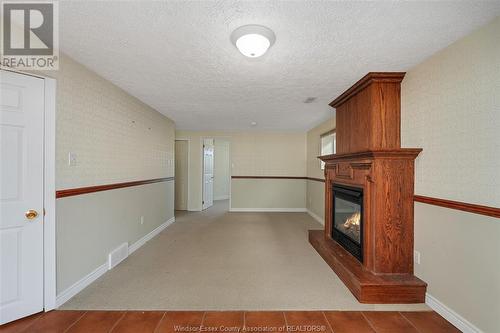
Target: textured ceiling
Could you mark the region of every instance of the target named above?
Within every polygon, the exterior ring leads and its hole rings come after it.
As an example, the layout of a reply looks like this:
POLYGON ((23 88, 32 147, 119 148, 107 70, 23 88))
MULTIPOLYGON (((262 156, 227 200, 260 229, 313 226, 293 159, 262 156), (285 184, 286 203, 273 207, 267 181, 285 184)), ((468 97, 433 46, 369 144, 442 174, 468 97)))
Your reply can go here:
POLYGON ((175 121, 178 128, 193 130, 239 130, 243 129, 278 130, 307 130, 333 114, 327 104, 344 90, 369 71, 406 71, 429 56, 484 24, 500 14, 500 2, 345 2, 323 1, 197 1, 154 2, 146 1, 122 2, 61 1, 60 6, 60 30, 62 51, 175 121), (246 24, 259 24, 267 26, 276 33, 276 42, 266 55, 256 60, 243 57, 230 42, 230 34, 235 28, 246 24), (307 97, 318 97, 314 102, 307 104, 302 103, 307 97), (253 121, 257 122, 256 128, 249 125, 253 121))

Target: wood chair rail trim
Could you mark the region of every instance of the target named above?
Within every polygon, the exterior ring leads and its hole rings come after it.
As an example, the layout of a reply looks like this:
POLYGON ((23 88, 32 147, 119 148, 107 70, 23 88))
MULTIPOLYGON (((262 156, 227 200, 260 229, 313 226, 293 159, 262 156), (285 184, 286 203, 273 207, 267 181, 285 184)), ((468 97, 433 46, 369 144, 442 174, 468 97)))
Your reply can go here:
POLYGON ((162 177, 164 178, 159 178, 143 180, 118 183, 101 185, 92 186, 76 188, 65 189, 56 191, 56 198, 60 198, 79 195, 85 194, 116 189, 137 186, 168 181, 174 180, 174 177, 162 177))
POLYGON ((414 195, 414 201, 427 204, 453 209, 493 217, 500 218, 500 208, 468 203, 449 200, 419 195, 414 195))
MULTIPOLYGON (((475 204, 444 199, 420 195, 414 195, 414 201, 427 204, 483 215, 498 218, 500 218, 500 208, 475 204)), ((60 198, 85 194, 116 189, 155 183, 174 180, 174 177, 166 177, 161 178, 110 184, 100 185, 85 187, 66 189, 56 191, 56 198, 60 198)), ((233 179, 301 179, 321 182, 325 182, 325 179, 310 177, 288 176, 232 176, 233 179)))
POLYGON ((232 179, 299 179, 316 181, 321 182, 325 182, 325 179, 311 177, 301 176, 231 176, 232 179))

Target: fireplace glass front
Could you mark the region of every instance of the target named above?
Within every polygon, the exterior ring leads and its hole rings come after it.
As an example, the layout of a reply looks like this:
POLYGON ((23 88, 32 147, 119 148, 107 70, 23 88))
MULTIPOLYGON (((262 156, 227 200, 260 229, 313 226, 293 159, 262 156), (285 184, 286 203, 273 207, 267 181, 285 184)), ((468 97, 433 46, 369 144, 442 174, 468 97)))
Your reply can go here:
POLYGON ((359 188, 333 184, 333 220, 332 237, 335 240, 360 261, 363 261, 362 251, 363 227, 362 219, 363 209, 363 190, 359 188))

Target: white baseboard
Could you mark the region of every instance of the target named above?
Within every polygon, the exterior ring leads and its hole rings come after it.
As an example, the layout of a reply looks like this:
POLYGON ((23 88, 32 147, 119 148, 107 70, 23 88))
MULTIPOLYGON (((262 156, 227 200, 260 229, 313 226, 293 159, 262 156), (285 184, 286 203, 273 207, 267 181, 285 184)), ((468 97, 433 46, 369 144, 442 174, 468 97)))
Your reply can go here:
POLYGON ((214 200, 227 200, 229 199, 229 195, 225 195, 223 196, 217 196, 212 199, 214 200))
POLYGON ((323 219, 318 215, 314 213, 310 210, 308 208, 307 213, 321 224, 324 225, 324 219, 323 219))
POLYGON ((136 251, 137 250, 147 242, 150 240, 170 225, 175 222, 175 217, 172 217, 167 221, 162 224, 147 234, 130 246, 129 247, 129 255, 136 251))
POLYGON ((307 212, 307 208, 230 208, 229 212, 307 212))
MULTIPOLYGON (((87 275, 59 294, 56 298, 56 308, 61 306, 70 299, 84 289, 101 276, 108 270, 108 263, 106 262, 92 272, 87 275)), ((129 247, 129 254, 131 254, 142 246, 148 241, 150 240, 175 221, 175 217, 173 217, 162 224, 149 233, 144 236, 129 247)))
POLYGON ((62 292, 56 296, 56 309, 62 305, 89 285, 96 280, 101 276, 108 270, 108 266, 107 261, 92 272, 87 275, 62 292))
POLYGON ((464 318, 447 306, 428 293, 426 293, 426 299, 425 301, 428 306, 460 330, 465 333, 482 333, 484 332, 464 318))

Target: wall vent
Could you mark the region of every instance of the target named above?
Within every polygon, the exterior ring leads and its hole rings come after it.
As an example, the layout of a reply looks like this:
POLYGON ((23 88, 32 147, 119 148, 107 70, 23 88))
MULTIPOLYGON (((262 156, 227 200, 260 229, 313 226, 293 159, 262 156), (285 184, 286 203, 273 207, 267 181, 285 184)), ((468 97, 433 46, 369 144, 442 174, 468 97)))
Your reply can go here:
POLYGON ((129 252, 128 247, 128 243, 124 243, 109 253, 108 258, 108 269, 112 269, 122 261, 128 257, 129 252))

